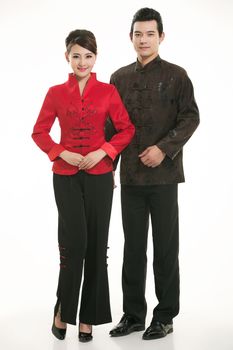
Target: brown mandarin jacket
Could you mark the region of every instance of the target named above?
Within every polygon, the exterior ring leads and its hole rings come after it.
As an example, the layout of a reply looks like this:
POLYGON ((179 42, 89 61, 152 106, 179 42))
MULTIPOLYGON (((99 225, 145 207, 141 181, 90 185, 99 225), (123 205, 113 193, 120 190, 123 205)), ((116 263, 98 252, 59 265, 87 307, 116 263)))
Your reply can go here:
MULTIPOLYGON (((131 119, 136 129, 134 137, 129 145, 121 154, 121 165, 120 172, 121 184, 126 185, 143 185, 170 184, 184 182, 184 175, 182 157, 183 146, 191 136, 199 124, 199 111, 194 97, 193 86, 185 70, 178 66, 170 63, 157 56, 155 59, 143 67, 139 61, 117 70, 111 77, 111 83, 116 86, 125 105, 131 119), (156 144, 166 155, 162 163, 156 168, 147 167, 140 160, 138 155, 148 147, 156 144)), ((107 123, 106 128, 107 137, 109 138, 113 131, 111 123, 107 123)))

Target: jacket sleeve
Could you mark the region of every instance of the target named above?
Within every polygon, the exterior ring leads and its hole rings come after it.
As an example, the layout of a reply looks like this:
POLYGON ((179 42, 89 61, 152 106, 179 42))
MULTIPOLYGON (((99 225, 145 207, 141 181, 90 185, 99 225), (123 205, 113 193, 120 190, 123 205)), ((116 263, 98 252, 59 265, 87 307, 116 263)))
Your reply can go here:
POLYGON ((194 96, 193 86, 191 81, 185 71, 177 87, 178 91, 177 101, 178 111, 175 127, 169 131, 168 134, 164 137, 156 144, 169 158, 174 159, 191 136, 197 127, 199 123, 199 113, 197 105, 194 96))
MULTIPOLYGON (((105 124, 105 137, 106 141, 110 141, 111 139, 117 132, 110 117, 108 117, 105 124)), ((114 160, 113 163, 113 170, 115 171, 117 167, 118 163, 120 159, 120 154, 118 154, 114 160)))
POLYGON ((47 154, 51 161, 55 160, 59 155, 59 154, 66 149, 61 145, 54 142, 49 134, 52 126, 54 123, 56 116, 56 111, 52 94, 51 87, 47 93, 45 98, 37 120, 34 126, 32 135, 33 141, 37 144, 39 148, 47 154))
POLYGON ((127 111, 120 97, 118 92, 114 86, 113 91, 110 98, 109 109, 109 115, 116 131, 116 134, 113 135, 108 142, 105 142, 101 147, 108 155, 113 161, 119 153, 129 144, 133 137, 135 132, 135 127, 131 122, 127 111))

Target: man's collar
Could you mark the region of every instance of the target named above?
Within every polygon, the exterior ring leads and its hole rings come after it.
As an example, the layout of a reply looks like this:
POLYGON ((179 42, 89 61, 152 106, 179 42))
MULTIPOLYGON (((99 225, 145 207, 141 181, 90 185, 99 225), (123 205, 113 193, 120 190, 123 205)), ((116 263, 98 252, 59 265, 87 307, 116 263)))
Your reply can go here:
POLYGON ((138 59, 137 59, 135 67, 135 71, 145 71, 149 69, 153 66, 159 62, 161 62, 161 59, 159 55, 151 61, 145 65, 144 66, 140 63, 138 59))

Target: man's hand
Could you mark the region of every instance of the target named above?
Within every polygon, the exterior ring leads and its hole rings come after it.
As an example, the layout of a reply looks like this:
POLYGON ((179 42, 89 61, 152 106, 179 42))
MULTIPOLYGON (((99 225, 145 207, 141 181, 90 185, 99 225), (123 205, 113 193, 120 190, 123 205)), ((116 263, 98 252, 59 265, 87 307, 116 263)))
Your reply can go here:
POLYGON ((154 146, 147 147, 145 151, 140 154, 139 155, 140 158, 143 164, 149 167, 153 167, 152 168, 156 167, 161 164, 166 155, 163 151, 161 151, 155 144, 154 146))
POLYGON ((72 152, 66 150, 62 152, 61 152, 59 156, 65 161, 69 164, 75 166, 79 166, 80 163, 83 159, 84 158, 81 154, 72 152))
POLYGON ((104 150, 100 149, 97 150, 89 153, 88 153, 79 164, 79 168, 80 170, 89 169, 93 167, 98 163, 106 156, 106 152, 104 150))

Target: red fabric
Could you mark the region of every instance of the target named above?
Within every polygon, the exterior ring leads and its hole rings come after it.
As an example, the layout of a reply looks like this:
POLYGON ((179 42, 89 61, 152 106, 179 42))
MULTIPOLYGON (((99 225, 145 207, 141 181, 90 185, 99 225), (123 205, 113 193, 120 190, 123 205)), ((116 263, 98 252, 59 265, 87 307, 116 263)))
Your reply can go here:
POLYGON ((104 83, 97 81, 95 73, 91 73, 91 76, 87 83, 82 96, 80 94, 78 83, 74 74, 70 74, 67 82, 50 88, 46 96, 37 120, 33 130, 32 137, 35 142, 49 157, 53 164, 52 171, 58 174, 70 175, 78 172, 78 167, 68 164, 58 156, 62 151, 67 150, 85 155, 100 148, 104 150, 107 154, 96 166, 85 171, 91 174, 100 174, 108 172, 112 170, 112 162, 115 158, 129 143, 134 135, 135 129, 129 118, 128 114, 114 85, 104 83), (108 143, 106 143, 104 129, 106 120, 109 115, 117 132, 108 143), (49 134, 56 117, 58 118, 61 130, 61 136, 60 143, 55 143, 49 134))

